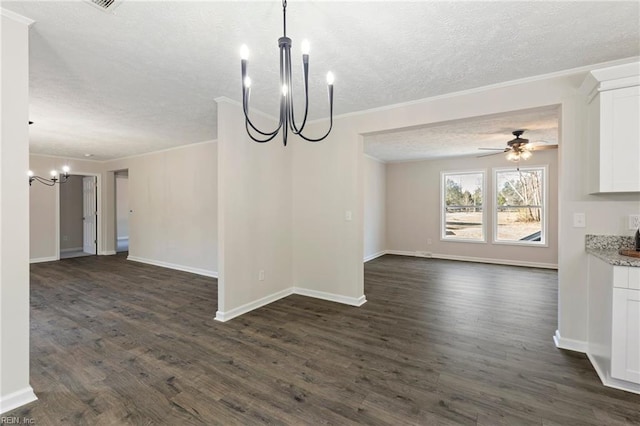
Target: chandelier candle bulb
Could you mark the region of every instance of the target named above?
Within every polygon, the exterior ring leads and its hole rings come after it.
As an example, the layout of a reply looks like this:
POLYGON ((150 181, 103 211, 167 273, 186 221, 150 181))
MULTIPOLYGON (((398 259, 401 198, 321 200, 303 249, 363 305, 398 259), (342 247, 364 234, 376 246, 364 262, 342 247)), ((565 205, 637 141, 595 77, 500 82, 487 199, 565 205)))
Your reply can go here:
POLYGON ((56 170, 52 170, 51 169, 50 174, 54 179, 56 177, 58 173, 57 172, 56 170))
POLYGON ((34 176, 34 172, 32 170, 28 170, 27 175, 29 176, 27 177, 32 177, 34 176))
POLYGON ((326 79, 328 85, 333 86, 335 79, 334 75, 330 70, 327 74, 326 79))
POLYGON ((249 54, 249 50, 247 45, 245 44, 243 44, 240 48, 240 54, 241 60, 245 61, 248 60, 249 54))
POLYGON ((301 50, 304 58, 305 54, 306 55, 308 59, 308 56, 310 52, 310 46, 309 41, 305 39, 305 40, 302 41, 301 46, 301 50))

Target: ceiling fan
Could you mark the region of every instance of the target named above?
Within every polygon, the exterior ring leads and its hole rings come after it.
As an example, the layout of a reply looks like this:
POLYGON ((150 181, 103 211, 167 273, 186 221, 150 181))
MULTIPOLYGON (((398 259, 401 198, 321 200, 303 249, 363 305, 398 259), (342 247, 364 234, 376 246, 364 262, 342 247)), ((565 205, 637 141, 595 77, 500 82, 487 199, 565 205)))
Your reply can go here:
POLYGON ((525 138, 520 138, 526 130, 522 129, 523 130, 516 130, 511 133, 515 136, 515 138, 507 142, 507 148, 478 148, 482 150, 500 151, 495 153, 483 155, 481 156, 494 155, 501 153, 506 153, 505 157, 509 160, 517 162, 521 160, 526 160, 532 157, 532 151, 552 149, 557 149, 558 145, 535 145, 525 138))

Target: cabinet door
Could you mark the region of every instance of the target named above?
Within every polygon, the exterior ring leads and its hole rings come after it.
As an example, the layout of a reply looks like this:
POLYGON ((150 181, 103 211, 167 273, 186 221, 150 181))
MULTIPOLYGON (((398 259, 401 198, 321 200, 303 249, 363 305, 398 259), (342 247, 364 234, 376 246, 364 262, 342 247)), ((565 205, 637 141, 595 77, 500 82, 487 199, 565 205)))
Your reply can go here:
POLYGON ((601 191, 610 192, 640 191, 640 86, 620 88, 601 92, 600 97, 600 179, 601 191))
POLYGON ((612 342, 611 376, 615 378, 624 380, 636 383, 640 383, 640 290, 613 288, 612 342))

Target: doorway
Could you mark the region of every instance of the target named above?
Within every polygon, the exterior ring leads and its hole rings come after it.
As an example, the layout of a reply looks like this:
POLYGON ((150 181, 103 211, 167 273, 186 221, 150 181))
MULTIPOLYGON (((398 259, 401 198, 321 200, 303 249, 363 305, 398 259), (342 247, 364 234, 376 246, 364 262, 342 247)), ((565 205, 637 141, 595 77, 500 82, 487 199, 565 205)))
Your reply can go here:
POLYGON ((59 195, 60 208, 59 221, 59 250, 61 259, 75 257, 97 255, 98 230, 97 225, 97 209, 98 205, 97 190, 97 177, 86 175, 70 175, 66 183, 60 184, 59 195))
POLYGON ((116 222, 116 252, 129 252, 129 215, 130 211, 129 207, 128 174, 128 170, 120 170, 115 172, 115 200, 116 222))

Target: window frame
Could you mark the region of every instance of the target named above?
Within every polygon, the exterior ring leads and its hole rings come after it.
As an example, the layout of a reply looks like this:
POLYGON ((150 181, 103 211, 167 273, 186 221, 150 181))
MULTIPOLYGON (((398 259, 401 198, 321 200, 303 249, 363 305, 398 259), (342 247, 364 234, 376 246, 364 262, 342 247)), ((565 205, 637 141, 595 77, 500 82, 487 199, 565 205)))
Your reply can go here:
POLYGON ((487 234, 487 169, 474 169, 470 170, 466 169, 464 170, 440 171, 440 241, 447 242, 471 243, 484 244, 488 243, 487 234), (476 174, 481 174, 482 178, 482 215, 482 239, 471 239, 451 238, 446 235, 446 189, 445 187, 447 176, 454 175, 465 175, 476 174))
POLYGON ((532 247, 548 247, 548 207, 549 199, 548 182, 549 178, 548 165, 534 165, 523 167, 497 167, 492 169, 493 187, 492 195, 493 213, 493 230, 492 243, 500 245, 508 245, 532 247), (542 195, 541 218, 541 241, 515 240, 514 241, 498 239, 498 202, 497 197, 499 192, 498 185, 498 173, 504 172, 531 171, 532 170, 542 170, 542 195))

